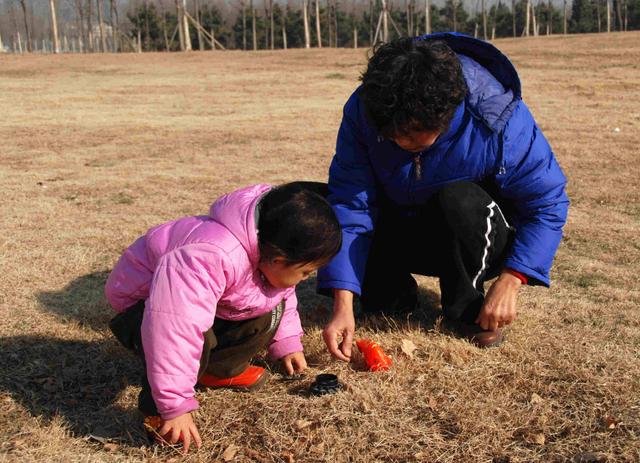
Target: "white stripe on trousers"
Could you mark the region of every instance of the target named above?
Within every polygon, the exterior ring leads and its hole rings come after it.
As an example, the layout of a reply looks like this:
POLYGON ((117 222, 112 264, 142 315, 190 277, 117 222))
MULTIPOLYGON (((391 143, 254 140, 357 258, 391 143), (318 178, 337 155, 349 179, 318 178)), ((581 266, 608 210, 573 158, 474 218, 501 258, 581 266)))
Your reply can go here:
POLYGON ((478 279, 486 268, 487 264, 487 260, 489 248, 491 244, 489 237, 492 228, 491 225, 491 219, 494 215, 495 212, 494 209, 498 205, 493 201, 488 205, 489 213, 487 219, 487 230, 485 236, 486 244, 484 250, 480 269, 474 278, 472 282, 473 287, 475 288, 478 279))

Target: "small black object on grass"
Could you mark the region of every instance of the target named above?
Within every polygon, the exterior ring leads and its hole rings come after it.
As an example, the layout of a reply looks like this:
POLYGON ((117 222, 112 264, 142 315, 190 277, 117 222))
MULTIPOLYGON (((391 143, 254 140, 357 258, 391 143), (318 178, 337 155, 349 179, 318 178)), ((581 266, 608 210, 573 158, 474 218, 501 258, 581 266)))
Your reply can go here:
POLYGON ((312 383, 309 390, 311 395, 318 396, 322 395, 335 393, 344 387, 338 380, 337 376, 333 374, 321 374, 316 376, 316 380, 312 383))

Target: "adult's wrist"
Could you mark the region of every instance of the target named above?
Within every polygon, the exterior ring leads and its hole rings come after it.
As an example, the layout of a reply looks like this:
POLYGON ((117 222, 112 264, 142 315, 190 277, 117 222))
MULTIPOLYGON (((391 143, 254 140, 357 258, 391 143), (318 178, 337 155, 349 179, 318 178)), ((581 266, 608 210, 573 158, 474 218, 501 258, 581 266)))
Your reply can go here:
POLYGON ((499 279, 509 283, 509 284, 512 288, 519 289, 523 284, 523 280, 506 269, 502 271, 502 272, 499 279))
POLYGON ((334 313, 347 312, 353 312, 353 292, 343 289, 333 289, 334 301, 334 313))

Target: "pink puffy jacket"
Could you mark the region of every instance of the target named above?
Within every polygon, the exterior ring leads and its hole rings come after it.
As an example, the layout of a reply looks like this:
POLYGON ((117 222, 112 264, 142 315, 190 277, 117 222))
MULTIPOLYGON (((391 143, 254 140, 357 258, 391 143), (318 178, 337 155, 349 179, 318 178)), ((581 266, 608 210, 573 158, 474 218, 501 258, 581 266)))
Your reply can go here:
POLYGON ((163 419, 170 419, 198 408, 194 392, 204 340, 203 333, 211 328, 216 317, 228 320, 244 320, 267 314, 284 299, 285 309, 278 329, 268 350, 273 360, 303 350, 300 339, 303 334, 298 313, 295 288, 276 289, 264 282, 257 268, 259 260, 258 241, 254 214, 257 202, 272 187, 268 185, 254 185, 223 196, 212 205, 209 216, 187 217, 152 228, 125 251, 108 278, 106 285, 106 297, 116 312, 122 312, 140 300, 146 300, 141 332, 148 378, 156 405, 163 419))

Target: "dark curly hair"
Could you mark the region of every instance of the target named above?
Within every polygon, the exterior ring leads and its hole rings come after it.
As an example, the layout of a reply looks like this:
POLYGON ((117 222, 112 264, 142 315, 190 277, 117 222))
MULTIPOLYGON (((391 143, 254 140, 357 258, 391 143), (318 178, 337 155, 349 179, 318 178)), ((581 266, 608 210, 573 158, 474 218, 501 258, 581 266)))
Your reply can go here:
POLYGON ((426 39, 402 38, 375 47, 366 70, 361 76, 362 84, 360 95, 363 100, 367 116, 382 136, 389 137, 404 135, 412 131, 446 131, 456 109, 464 99, 467 93, 467 87, 464 79, 460 62, 455 53, 442 41, 426 39))

